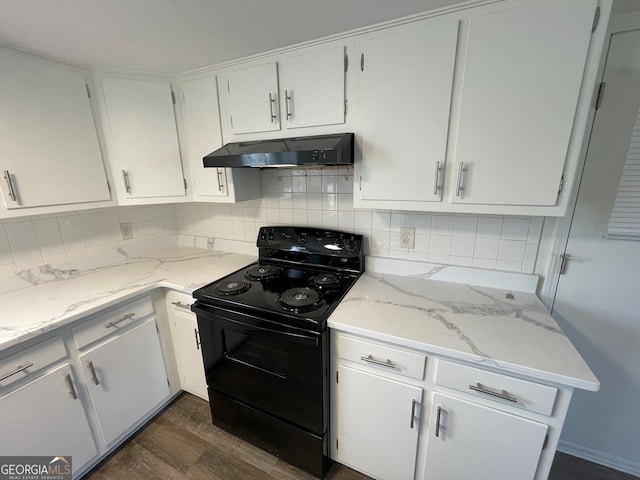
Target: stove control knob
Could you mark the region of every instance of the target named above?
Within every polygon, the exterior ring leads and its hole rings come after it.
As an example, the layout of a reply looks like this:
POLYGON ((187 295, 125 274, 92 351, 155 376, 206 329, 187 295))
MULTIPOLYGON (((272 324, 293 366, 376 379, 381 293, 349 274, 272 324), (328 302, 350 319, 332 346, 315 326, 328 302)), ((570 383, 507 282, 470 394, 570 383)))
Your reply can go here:
POLYGON ((268 239, 269 241, 273 241, 275 236, 274 237, 274 232, 269 232, 268 235, 268 239))
POLYGON ((306 244, 308 239, 306 234, 301 234, 298 240, 299 244, 303 245, 306 244))
POLYGON ((262 241, 266 241, 267 236, 265 232, 263 230, 260 234, 260 240, 262 241))

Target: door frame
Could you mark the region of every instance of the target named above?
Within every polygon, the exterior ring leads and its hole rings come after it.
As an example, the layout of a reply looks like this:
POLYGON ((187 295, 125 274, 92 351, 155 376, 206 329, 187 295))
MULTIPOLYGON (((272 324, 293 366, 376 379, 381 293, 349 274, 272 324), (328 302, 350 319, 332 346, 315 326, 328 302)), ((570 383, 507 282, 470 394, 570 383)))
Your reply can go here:
POLYGON ((543 229, 543 238, 549 238, 550 247, 544 266, 540 271, 544 276, 539 295, 548 310, 552 312, 561 273, 562 256, 565 255, 577 203, 577 199, 581 184, 596 114, 595 104, 600 86, 603 78, 612 38, 614 34, 635 30, 640 30, 640 11, 611 17, 606 33, 606 37, 601 58, 597 70, 597 83, 593 93, 592 102, 589 114, 588 125, 588 133, 582 142, 579 169, 579 181, 575 182, 568 201, 568 214, 554 219, 546 218, 543 229))

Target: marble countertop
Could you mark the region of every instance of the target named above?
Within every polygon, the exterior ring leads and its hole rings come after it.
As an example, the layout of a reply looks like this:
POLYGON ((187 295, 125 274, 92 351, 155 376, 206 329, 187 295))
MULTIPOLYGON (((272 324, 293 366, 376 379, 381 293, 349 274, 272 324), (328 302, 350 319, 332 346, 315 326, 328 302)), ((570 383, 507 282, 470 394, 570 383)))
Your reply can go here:
MULTIPOLYGON (((403 276, 365 272, 329 318, 329 327, 425 351, 582 389, 598 390, 599 382, 567 338, 534 294, 443 281, 459 276, 453 267, 437 266, 426 274, 418 270, 412 273, 405 265, 403 276)), ((161 248, 129 247, 55 265, 43 265, 0 277, 0 351, 43 333, 159 287, 163 287, 189 293, 256 260, 256 256, 197 248, 162 244, 161 248)), ((465 277, 475 284, 487 282, 492 286, 534 288, 529 279, 519 284, 517 278, 507 277, 501 284, 488 272, 480 277, 465 277)), ((370 271, 377 265, 373 257, 368 263, 370 271)))
POLYGON ((535 294, 428 279, 377 273, 365 273, 354 286, 329 318, 328 327, 339 330, 493 368, 507 373, 518 374, 559 384, 597 392, 601 384, 535 294))
POLYGON ((255 256, 223 252, 180 246, 174 246, 156 251, 136 253, 134 249, 121 249, 101 255, 67 262, 63 265, 36 267, 0 278, 0 351, 43 333, 64 325, 122 301, 159 287, 164 287, 189 293, 199 287, 226 275, 256 260, 255 256))

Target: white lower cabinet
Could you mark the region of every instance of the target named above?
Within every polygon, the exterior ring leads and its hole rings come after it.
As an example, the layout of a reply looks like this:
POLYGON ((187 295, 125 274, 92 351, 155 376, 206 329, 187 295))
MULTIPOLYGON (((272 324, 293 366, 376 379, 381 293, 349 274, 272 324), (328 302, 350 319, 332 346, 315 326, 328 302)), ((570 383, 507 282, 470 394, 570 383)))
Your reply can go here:
POLYGON ((442 393, 436 392, 433 396, 430 417, 424 480, 467 480, 472 478, 498 480, 521 480, 534 479, 548 428, 546 424, 521 417, 442 393))
POLYGON ((169 395, 169 391, 164 363, 156 329, 155 320, 151 318, 130 330, 118 335, 80 355, 80 359, 90 398, 95 410, 105 444, 108 446, 148 413, 169 395))
POLYGON ((190 311, 190 306, 193 300, 191 296, 175 292, 167 292, 167 306, 175 356, 180 380, 180 388, 208 401, 208 395, 202 355, 200 347, 200 340, 196 315, 190 311))
POLYGON ((2 455, 67 456, 72 456, 72 471, 76 472, 94 458, 98 453, 81 400, 78 396, 78 384, 67 362, 56 369, 25 384, 0 398, 0 442, 2 455))
POLYGON ((340 461, 376 478, 400 480, 409 480, 414 478, 418 438, 419 412, 422 399, 422 389, 417 387, 356 369, 340 365, 337 370, 338 382, 336 386, 339 409, 334 413, 337 417, 336 446, 340 461))

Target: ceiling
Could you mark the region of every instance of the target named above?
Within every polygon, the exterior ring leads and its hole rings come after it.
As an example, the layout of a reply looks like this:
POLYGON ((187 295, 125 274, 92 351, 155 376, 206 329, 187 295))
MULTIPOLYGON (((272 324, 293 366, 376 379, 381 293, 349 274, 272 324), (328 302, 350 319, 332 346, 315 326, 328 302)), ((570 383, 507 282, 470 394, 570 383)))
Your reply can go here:
POLYGON ((163 74, 176 74, 365 26, 462 2, 458 0, 0 0, 0 44, 75 64, 163 74))

